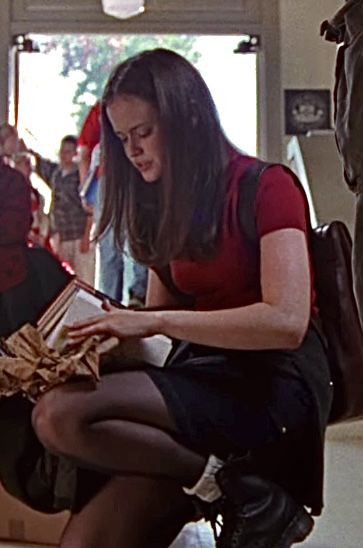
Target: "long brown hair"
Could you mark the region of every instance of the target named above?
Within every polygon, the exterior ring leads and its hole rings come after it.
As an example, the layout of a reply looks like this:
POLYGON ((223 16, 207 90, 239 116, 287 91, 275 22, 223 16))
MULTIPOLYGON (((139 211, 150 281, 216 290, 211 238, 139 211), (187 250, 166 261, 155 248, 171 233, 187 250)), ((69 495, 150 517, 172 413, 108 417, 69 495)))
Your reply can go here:
POLYGON ((149 265, 165 265, 171 260, 182 256, 197 259, 209 257, 215 252, 219 233, 225 192, 225 174, 228 157, 228 144, 220 125, 218 115, 211 95, 199 72, 181 56, 169 50, 157 49, 144 52, 123 62, 114 69, 106 86, 102 101, 102 141, 105 167, 103 193, 103 210, 100 219, 98 233, 102 234, 110 224, 114 226, 116 242, 122 246, 123 237, 127 237, 132 254, 137 261, 149 265), (140 174, 128 160, 107 116, 107 106, 111 104, 114 98, 125 94, 135 96, 150 103, 157 111, 165 148, 163 169, 160 181, 145 184, 140 174))

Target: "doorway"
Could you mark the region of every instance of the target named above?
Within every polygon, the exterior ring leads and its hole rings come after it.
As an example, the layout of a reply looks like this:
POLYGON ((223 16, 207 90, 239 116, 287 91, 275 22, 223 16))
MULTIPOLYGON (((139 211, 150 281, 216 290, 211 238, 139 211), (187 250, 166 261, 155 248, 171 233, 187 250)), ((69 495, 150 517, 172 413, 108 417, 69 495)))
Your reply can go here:
MULTIPOLYGON (((31 34, 27 36, 35 46, 30 53, 23 50, 18 56, 18 99, 17 112, 19 132, 28 146, 51 160, 56 160, 60 139, 67 134, 78 134, 86 112, 101 94, 106 79, 112 67, 121 60, 141 50, 156 47, 168 47, 187 57, 200 71, 210 89, 216 104, 222 124, 227 136, 238 148, 251 155, 257 154, 257 53, 251 53, 244 55, 233 53, 242 36, 140 35, 55 35, 31 34)), ((40 179, 34 177, 34 184, 45 197, 47 210, 50 200, 50 191, 40 179)))
POLYGON ((44 156, 55 158, 61 137, 66 134, 77 134, 86 112, 102 92, 105 76, 92 60, 98 56, 106 56, 108 47, 109 58, 101 63, 102 68, 110 68, 119 61, 139 51, 153 47, 168 47, 187 57, 198 68, 210 89, 215 100, 222 124, 228 137, 237 147, 250 154, 257 154, 257 53, 252 53, 245 55, 235 54, 234 49, 242 36, 141 35, 112 36, 108 35, 50 35, 30 34, 29 38, 36 44, 36 52, 28 53, 24 51, 19 56, 19 83, 18 128, 25 141, 44 156))

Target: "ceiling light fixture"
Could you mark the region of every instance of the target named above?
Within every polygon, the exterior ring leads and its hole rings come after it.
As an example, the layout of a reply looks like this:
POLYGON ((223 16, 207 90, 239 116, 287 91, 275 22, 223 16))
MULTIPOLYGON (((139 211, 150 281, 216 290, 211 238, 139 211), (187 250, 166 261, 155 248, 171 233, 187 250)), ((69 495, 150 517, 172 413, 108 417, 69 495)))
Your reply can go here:
POLYGON ((124 19, 137 15, 145 11, 144 0, 102 0, 103 11, 108 15, 112 16, 117 18, 124 19))

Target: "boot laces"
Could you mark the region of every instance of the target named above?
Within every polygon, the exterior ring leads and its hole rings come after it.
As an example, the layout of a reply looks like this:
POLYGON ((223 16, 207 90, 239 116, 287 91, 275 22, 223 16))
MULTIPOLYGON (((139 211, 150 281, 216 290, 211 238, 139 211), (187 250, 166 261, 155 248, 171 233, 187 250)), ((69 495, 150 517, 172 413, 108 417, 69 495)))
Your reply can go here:
POLYGON ((222 523, 220 520, 219 523, 219 534, 216 538, 216 548, 239 548, 243 540, 245 528, 245 517, 239 512, 237 508, 226 500, 224 500, 223 508, 221 510, 222 523))

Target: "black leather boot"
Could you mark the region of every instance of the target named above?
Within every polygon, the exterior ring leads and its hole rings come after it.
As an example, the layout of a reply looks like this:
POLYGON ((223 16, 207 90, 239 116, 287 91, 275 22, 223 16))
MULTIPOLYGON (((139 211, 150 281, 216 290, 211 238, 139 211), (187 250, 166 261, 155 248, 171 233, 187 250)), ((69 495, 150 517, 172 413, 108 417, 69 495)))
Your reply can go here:
POLYGON ((299 505, 281 488, 277 485, 254 474, 242 474, 240 470, 227 465, 217 472, 216 478, 224 496, 222 511, 223 524, 216 544, 217 548, 288 548, 295 543, 302 542, 309 534, 313 528, 314 522, 303 506, 299 505))

